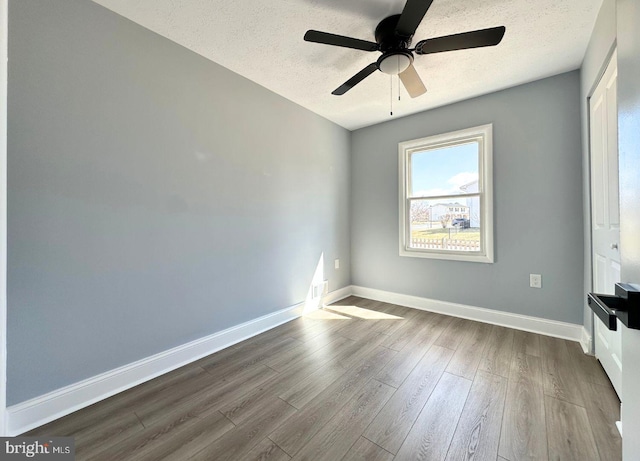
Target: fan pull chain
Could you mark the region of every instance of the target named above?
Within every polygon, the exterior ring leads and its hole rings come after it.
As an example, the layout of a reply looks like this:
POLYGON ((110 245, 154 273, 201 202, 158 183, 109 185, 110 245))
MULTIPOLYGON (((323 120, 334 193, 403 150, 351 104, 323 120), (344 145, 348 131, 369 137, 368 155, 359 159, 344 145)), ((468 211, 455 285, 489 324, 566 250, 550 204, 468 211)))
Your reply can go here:
POLYGON ((399 68, 399 55, 396 56, 397 68, 397 73, 398 91, 398 101, 400 101, 400 93, 401 95, 400 86, 400 80, 399 73, 400 75, 399 68))
POLYGON ((393 76, 390 76, 390 115, 393 116, 393 76))

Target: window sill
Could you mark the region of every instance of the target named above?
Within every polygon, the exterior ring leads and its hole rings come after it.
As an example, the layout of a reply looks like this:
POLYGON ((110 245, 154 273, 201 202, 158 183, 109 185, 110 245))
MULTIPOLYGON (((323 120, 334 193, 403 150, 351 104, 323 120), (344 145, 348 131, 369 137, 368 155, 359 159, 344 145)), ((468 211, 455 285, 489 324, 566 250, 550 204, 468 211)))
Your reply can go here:
POLYGON ((459 261, 481 263, 494 263, 493 255, 475 253, 447 252, 428 251, 420 250, 409 250, 401 247, 399 254, 402 257, 411 257, 433 259, 459 261))

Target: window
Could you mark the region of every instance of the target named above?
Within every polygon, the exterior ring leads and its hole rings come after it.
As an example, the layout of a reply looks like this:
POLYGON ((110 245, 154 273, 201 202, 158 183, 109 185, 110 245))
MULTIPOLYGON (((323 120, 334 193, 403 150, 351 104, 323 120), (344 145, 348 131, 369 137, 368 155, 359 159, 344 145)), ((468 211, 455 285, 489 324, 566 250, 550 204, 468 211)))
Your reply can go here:
POLYGON ((400 256, 493 263, 492 156, 492 124, 405 142, 399 143, 400 201, 400 256))

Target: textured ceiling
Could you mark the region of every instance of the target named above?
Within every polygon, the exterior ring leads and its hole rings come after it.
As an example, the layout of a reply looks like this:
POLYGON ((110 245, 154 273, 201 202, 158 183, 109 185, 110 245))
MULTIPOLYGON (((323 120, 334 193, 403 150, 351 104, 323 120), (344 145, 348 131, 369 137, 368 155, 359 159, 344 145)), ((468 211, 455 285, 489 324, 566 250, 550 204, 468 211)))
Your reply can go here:
POLYGON ((422 39, 502 25, 506 26, 506 34, 501 44, 494 47, 417 56, 414 64, 429 92, 412 100, 403 88, 398 102, 398 78, 376 72, 343 96, 332 96, 331 92, 358 71, 377 59, 378 54, 306 42, 302 39, 306 30, 313 29, 374 41, 373 32, 379 21, 387 16, 401 12, 406 2, 399 0, 93 0, 98 3, 154 31, 350 130, 440 106, 578 68, 584 55, 602 0, 435 0, 414 36, 414 43, 422 39), (390 116, 391 90, 393 95, 394 117, 390 116))

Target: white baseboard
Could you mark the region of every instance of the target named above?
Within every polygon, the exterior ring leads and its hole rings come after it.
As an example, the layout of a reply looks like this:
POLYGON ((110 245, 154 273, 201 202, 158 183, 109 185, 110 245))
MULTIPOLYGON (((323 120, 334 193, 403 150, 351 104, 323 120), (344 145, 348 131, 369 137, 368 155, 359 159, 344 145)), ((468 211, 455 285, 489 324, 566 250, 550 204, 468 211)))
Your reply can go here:
POLYGON ((346 287, 332 291, 323 297, 323 307, 329 304, 339 301, 348 297, 352 295, 352 289, 351 285, 346 287))
POLYGON ((593 353, 592 337, 591 336, 583 326, 582 328, 582 332, 580 340, 580 344, 582 348, 584 353, 587 354, 592 355, 593 353))
POLYGON ((580 325, 499 311, 495 310, 459 304, 402 294, 358 286, 351 286, 353 295, 375 300, 404 306, 473 320, 541 334, 579 342, 581 341, 584 328, 580 325))
MULTIPOLYGON (((7 432, 9 436, 18 435, 116 394, 225 348, 299 317, 303 311, 309 311, 309 306, 301 303, 227 329, 95 376, 7 408, 7 432)), ((350 295, 352 289, 348 287, 327 294, 325 299, 329 302, 334 302, 350 295)))

